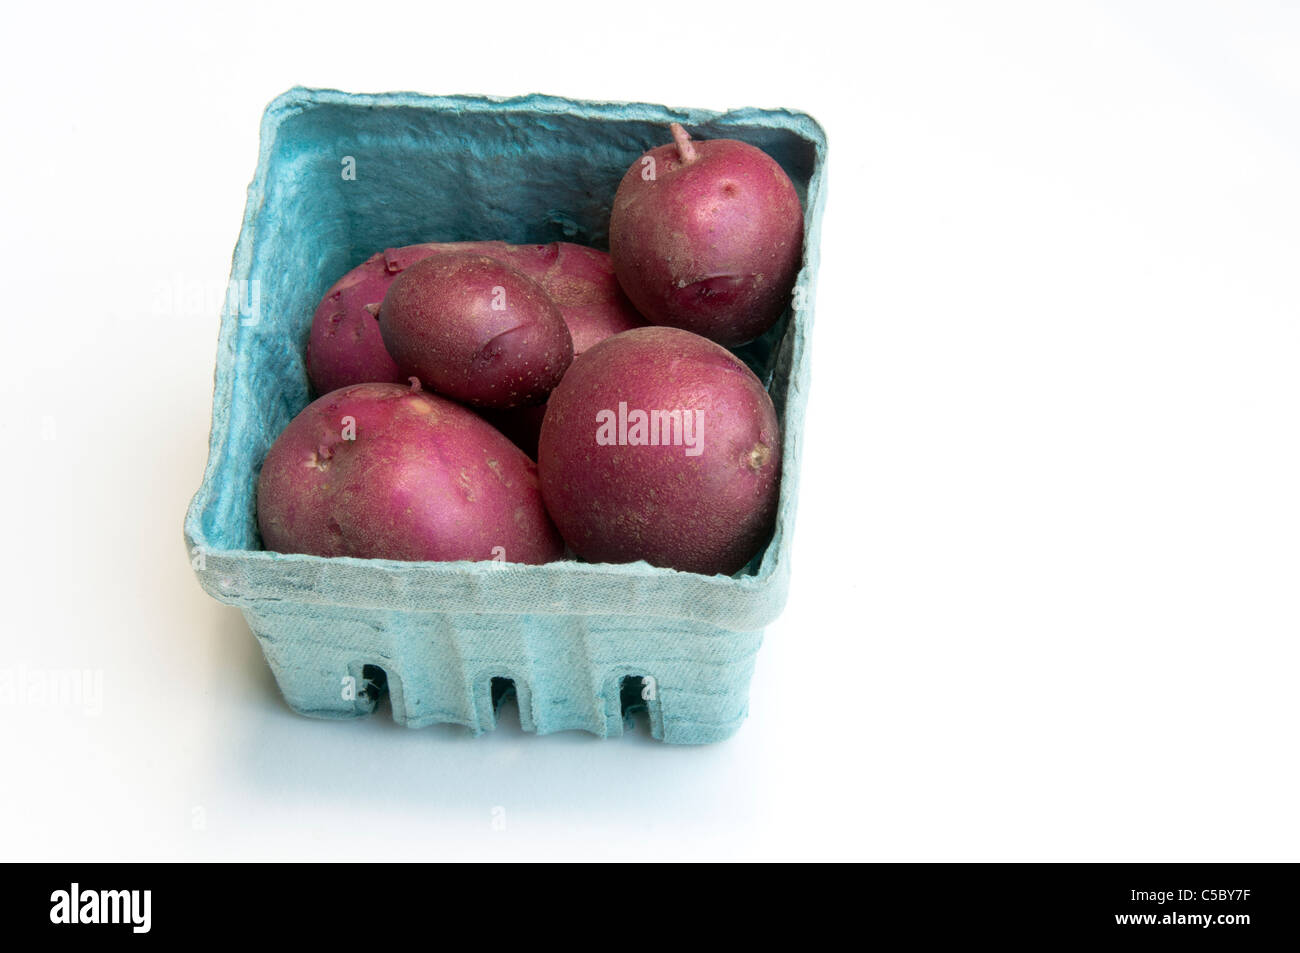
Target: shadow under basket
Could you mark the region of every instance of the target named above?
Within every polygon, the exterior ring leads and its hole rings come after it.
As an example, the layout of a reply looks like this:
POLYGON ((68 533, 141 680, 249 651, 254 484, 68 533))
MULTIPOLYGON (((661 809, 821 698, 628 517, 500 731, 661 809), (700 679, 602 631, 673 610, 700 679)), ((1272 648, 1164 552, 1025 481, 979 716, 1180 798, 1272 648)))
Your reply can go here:
POLYGON ((653 737, 672 743, 709 743, 732 735, 746 716, 750 679, 763 628, 779 614, 786 598, 806 395, 826 151, 824 132, 801 112, 747 108, 721 113, 644 104, 583 102, 536 95, 507 99, 398 93, 372 96, 295 88, 269 104, 262 122, 260 154, 233 260, 231 288, 220 326, 209 456, 203 480, 185 518, 186 543, 199 580, 209 595, 241 608, 290 706, 303 714, 334 719, 369 714, 386 692, 396 721, 412 727, 455 722, 477 733, 495 728, 497 704, 513 691, 522 729, 542 733, 578 728, 603 737, 622 735, 634 711, 645 710, 653 737), (333 280, 378 250, 417 242, 501 239, 516 243, 571 241, 606 249, 610 206, 622 174, 646 150, 669 140, 668 123, 681 121, 696 138, 741 138, 767 151, 789 173, 805 206, 805 255, 791 309, 765 337, 736 351, 768 386, 782 422, 784 465, 775 533, 764 550, 736 576, 706 576, 637 564, 614 565, 566 561, 537 566, 493 562, 417 563, 262 552, 254 510, 259 467, 273 440, 311 398, 303 357, 314 307, 333 280))

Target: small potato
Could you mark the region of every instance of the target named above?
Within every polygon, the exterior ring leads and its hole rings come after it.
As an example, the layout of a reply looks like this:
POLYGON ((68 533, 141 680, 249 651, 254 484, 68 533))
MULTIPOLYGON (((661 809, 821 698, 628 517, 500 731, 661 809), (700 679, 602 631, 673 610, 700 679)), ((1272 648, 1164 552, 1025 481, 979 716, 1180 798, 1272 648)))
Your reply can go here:
POLYGON ((482 254, 458 253, 429 257, 406 268, 391 285, 379 310, 379 330, 389 354, 405 372, 437 392, 478 407, 509 408, 542 403, 573 360, 573 342, 560 310, 540 285, 515 268, 482 254))
POLYGON ((418 561, 497 560, 538 564, 562 558, 563 545, 541 502, 535 464, 505 437, 471 411, 444 398, 399 385, 376 383, 351 386, 320 397, 292 420, 270 449, 258 478, 257 515, 264 548, 274 552, 418 561))
MULTIPOLYGON (((632 306, 617 281, 607 252, 563 241, 540 245, 510 245, 499 240, 451 243, 428 243, 392 248, 375 255, 344 275, 326 292, 313 317, 307 353, 307 370, 317 396, 348 385, 376 381, 405 383, 407 379, 385 348, 376 318, 382 298, 399 274, 416 262, 432 256, 472 252, 485 255, 511 265, 541 285, 561 311, 572 338, 575 356, 606 337, 647 323, 632 306)), ((535 451, 536 428, 531 426, 531 442, 535 451)))
POLYGON ((610 254, 620 284, 635 306, 652 323, 686 329, 728 346, 739 345, 762 334, 774 324, 788 304, 802 258, 803 216, 797 191, 783 169, 763 151, 742 141, 725 139, 693 141, 680 125, 673 123, 674 143, 652 149, 629 168, 619 186, 613 203, 610 224, 610 254))

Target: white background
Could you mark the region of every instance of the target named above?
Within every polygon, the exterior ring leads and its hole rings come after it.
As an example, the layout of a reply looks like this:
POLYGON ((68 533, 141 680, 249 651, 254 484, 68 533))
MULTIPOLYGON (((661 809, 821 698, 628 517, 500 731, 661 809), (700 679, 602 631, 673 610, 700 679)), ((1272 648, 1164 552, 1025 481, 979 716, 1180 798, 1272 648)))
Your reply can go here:
POLYGON ((0 203, 7 283, 0 402, 4 678, 71 668, 102 672, 103 709, 0 703, 0 859, 742 858, 1300 860, 1297 571, 1300 567, 1300 10, 1282 3, 687 4, 480 4, 11 5, 0 49, 0 119, 5 141, 0 203), (828 129, 831 159, 793 589, 759 656, 748 721, 730 742, 692 750, 631 738, 399 729, 386 716, 344 724, 305 720, 286 709, 239 613, 204 596, 187 565, 180 524, 205 462, 218 306, 183 300, 195 287, 223 289, 254 163, 262 106, 295 83, 351 90, 552 94, 721 108, 786 105, 812 112, 828 129))

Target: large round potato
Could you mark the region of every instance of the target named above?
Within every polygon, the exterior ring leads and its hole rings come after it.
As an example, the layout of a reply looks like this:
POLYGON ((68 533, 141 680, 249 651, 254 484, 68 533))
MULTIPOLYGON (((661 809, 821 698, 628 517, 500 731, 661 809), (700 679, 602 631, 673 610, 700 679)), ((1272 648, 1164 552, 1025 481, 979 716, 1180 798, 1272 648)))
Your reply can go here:
POLYGON ((778 419, 772 401, 754 374, 726 349, 697 335, 679 329, 654 327, 627 331, 601 341, 576 360, 548 401, 540 438, 538 464, 544 502, 563 536, 575 553, 592 562, 647 561, 653 565, 706 574, 735 574, 760 550, 772 530, 779 490, 781 447, 778 419))

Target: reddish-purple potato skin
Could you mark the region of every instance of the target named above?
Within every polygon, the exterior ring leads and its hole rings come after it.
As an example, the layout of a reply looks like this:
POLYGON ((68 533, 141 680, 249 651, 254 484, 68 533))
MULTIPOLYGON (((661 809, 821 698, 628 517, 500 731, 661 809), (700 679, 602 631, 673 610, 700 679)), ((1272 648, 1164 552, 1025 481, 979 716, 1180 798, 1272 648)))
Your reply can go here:
POLYGON ((498 556, 509 562, 538 564, 562 558, 563 544, 543 507, 534 463, 518 448, 470 410, 435 395, 387 382, 348 386, 319 398, 295 417, 273 444, 262 467, 258 487, 258 519, 264 548, 274 552, 416 561, 490 560, 498 556), (350 416, 355 440, 344 438, 350 416))
POLYGON ((599 250, 571 243, 558 242, 545 245, 512 245, 498 242, 429 243, 388 250, 385 254, 388 270, 398 272, 427 257, 470 251, 496 258, 512 266, 539 283, 559 308, 572 337, 575 356, 607 336, 647 324, 627 299, 617 280, 608 254, 599 250))
POLYGON ((787 306, 802 259, 803 217, 797 191, 781 167, 760 149, 737 140, 717 139, 668 144, 651 150, 628 169, 615 195, 610 222, 610 253, 617 278, 636 308, 652 323, 687 329, 730 347, 744 343, 769 330, 787 306), (644 176, 646 156, 654 161, 654 179, 644 176))
POLYGON ((310 331, 306 355, 307 373, 317 394, 324 394, 352 384, 374 382, 406 383, 406 379, 384 346, 376 318, 378 307, 395 276, 388 269, 382 256, 376 255, 344 275, 327 292, 316 310, 310 331))
POLYGON ((643 559, 653 565, 706 574, 735 574, 757 553, 771 533, 778 499, 781 463, 779 424, 771 399, 751 370, 721 346, 680 329, 652 327, 624 332, 599 343, 576 360, 548 401, 539 444, 539 474, 546 507, 572 550, 589 561, 619 563, 643 559), (598 415, 607 410, 617 415, 620 401, 631 411, 700 411, 703 427, 698 456, 687 454, 687 445, 602 445, 597 443, 598 415))
POLYGON ((477 252, 504 261, 541 284, 562 312, 577 355, 606 336, 646 324, 622 292, 606 252, 562 241, 545 245, 511 245, 498 241, 451 243, 427 243, 390 249, 375 255, 340 278, 325 294, 313 317, 307 353, 308 374, 317 395, 352 384, 379 381, 405 383, 407 379, 385 349, 375 316, 390 285, 405 268, 432 255, 477 252))
POLYGON ((480 254, 466 252, 428 257, 403 270, 390 287, 379 309, 379 328, 386 348, 401 369, 437 392, 477 407, 510 408, 542 403, 572 362, 574 344, 560 311, 543 287, 520 271, 496 259, 480 254))

